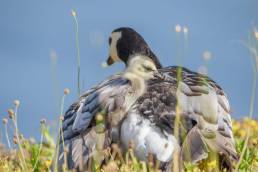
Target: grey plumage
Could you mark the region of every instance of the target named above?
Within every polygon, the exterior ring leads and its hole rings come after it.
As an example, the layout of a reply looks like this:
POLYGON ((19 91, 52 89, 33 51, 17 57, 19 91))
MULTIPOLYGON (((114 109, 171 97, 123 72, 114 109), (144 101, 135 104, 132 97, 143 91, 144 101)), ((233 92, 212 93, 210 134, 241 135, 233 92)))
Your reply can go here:
MULTIPOLYGON (((229 103, 226 95, 219 85, 207 76, 199 74, 182 67, 175 66, 162 68, 160 63, 145 41, 138 41, 143 39, 137 32, 130 28, 119 28, 112 33, 111 48, 110 58, 112 59, 112 63, 122 61, 127 64, 131 58, 127 55, 133 52, 140 52, 148 56, 148 52, 151 52, 150 58, 156 65, 162 75, 162 79, 153 79, 148 82, 147 86, 147 90, 130 109, 122 125, 121 134, 121 138, 123 146, 128 147, 128 141, 133 139, 136 144, 136 153, 140 159, 145 160, 148 152, 154 154, 157 159, 167 163, 171 160, 174 150, 182 145, 196 143, 204 146, 193 146, 188 152, 193 154, 191 161, 195 162, 205 158, 207 151, 213 151, 220 154, 228 159, 237 160, 237 154, 234 145, 234 140, 232 132, 232 128, 229 103), (173 134, 176 109, 177 107, 180 117, 179 138, 175 141, 173 134)), ((185 152, 183 145, 180 151, 185 152)), ((229 161, 228 165, 232 162, 229 161)))
MULTIPOLYGON (((145 119, 145 123, 155 129, 160 136, 167 137, 172 136, 173 138, 176 113, 176 106, 178 105, 180 109, 180 114, 179 137, 176 143, 174 143, 175 147, 181 146, 182 159, 185 161, 197 162, 207 158, 209 152, 219 153, 220 157, 225 157, 229 159, 228 164, 238 159, 237 153, 235 149, 234 138, 233 138, 229 104, 225 94, 218 84, 206 76, 193 72, 185 68, 175 66, 159 69, 159 71, 163 76, 163 80, 159 79, 153 79, 148 81, 147 86, 147 90, 144 95, 139 98, 133 107, 129 111, 125 121, 128 123, 132 122, 136 119, 130 120, 131 116, 135 114, 143 117, 138 121, 145 119), (177 72, 181 70, 182 69, 180 81, 177 78, 177 72), (210 113, 208 113, 210 109, 215 109, 210 113), (199 85, 193 89, 194 84, 199 85), (183 156, 187 154, 190 156, 183 156), (190 147, 185 147, 190 145, 190 147)), ((149 145, 153 144, 157 147, 161 147, 164 145, 158 143, 158 139, 149 142, 144 136, 140 142, 137 136, 130 136, 135 139, 136 145, 149 145)), ((157 157, 163 155, 164 153, 152 149, 150 145, 144 148, 149 151, 157 157)), ((138 131, 133 134, 141 133, 141 127, 146 126, 139 122, 131 127, 136 128, 138 124, 140 127, 138 131)), ((167 156, 166 163, 170 163, 173 151, 172 150, 171 156, 167 156)), ((131 137, 125 133, 123 144, 127 145, 125 137, 131 137)), ((144 159, 141 154, 140 158, 144 159)), ((133 132, 134 130, 130 131, 127 132, 133 132)))
MULTIPOLYGON (((103 143, 97 146, 101 149, 105 148, 106 146, 110 144, 111 134, 116 137, 112 131, 118 130, 117 128, 120 122, 124 117, 128 110, 131 106, 145 90, 145 80, 155 77, 155 70, 157 70, 153 63, 145 57, 136 56, 129 64, 125 71, 120 74, 113 75, 88 91, 80 97, 78 101, 71 105, 65 114, 62 127, 63 131, 64 143, 69 153, 67 154, 68 162, 68 168, 70 169, 77 168, 85 166, 89 159, 95 153, 98 141, 97 140, 97 131, 95 119, 96 115, 104 112, 105 124, 106 129, 102 139, 103 143)), ((58 154, 59 166, 61 166, 64 161, 64 151, 62 139, 59 140, 60 149, 58 154)))
MULTIPOLYGON (((65 143, 67 147, 69 152, 68 157, 68 164, 70 169, 79 167, 79 162, 83 161, 83 164, 85 164, 89 157, 90 153, 94 151, 96 142, 95 122, 94 118, 98 112, 104 111, 108 114, 114 112, 116 106, 120 107, 121 109, 125 108, 124 102, 124 98, 121 98, 122 95, 126 95, 129 87, 130 87, 130 82, 126 79, 118 75, 114 75, 109 78, 105 80, 97 86, 91 89, 81 96, 80 100, 71 105, 67 111, 64 116, 63 127, 63 132, 65 143)), ((63 149, 62 144, 60 139, 60 145, 59 164, 62 164, 63 160, 63 149)))
MULTIPOLYGON (((184 82, 188 88, 184 88, 184 90, 178 89, 178 82, 176 78, 178 67, 169 67, 158 70, 164 75, 164 80, 157 79, 153 79, 147 82, 147 90, 144 95, 140 97, 132 107, 129 113, 135 109, 139 115, 148 120, 150 124, 155 126, 164 134, 164 138, 168 134, 173 136, 175 115, 176 114, 175 109, 178 99, 177 92, 180 91, 187 96, 194 98, 198 101, 198 97, 204 94, 208 94, 208 88, 215 90, 218 96, 223 96, 218 99, 221 109, 218 111, 219 117, 217 122, 218 128, 212 131, 216 135, 216 139, 210 139, 209 137, 202 133, 203 126, 198 123, 198 116, 203 116, 202 111, 195 109, 194 104, 190 109, 182 109, 184 113, 181 114, 181 120, 182 124, 180 130, 180 136, 178 141, 178 145, 182 145, 182 152, 190 151, 190 157, 192 162, 196 162, 207 157, 208 148, 216 152, 221 152, 224 156, 233 157, 230 159, 237 159, 237 155, 234 146, 230 117, 228 113, 230 111, 226 96, 220 87, 218 87, 216 83, 205 76, 183 69, 181 82, 184 82), (187 84, 189 81, 196 82, 204 89, 190 89, 187 84), (208 82, 199 82, 201 77, 205 78, 208 82), (193 145, 190 148, 185 150, 185 145, 193 145), (223 109, 227 107, 226 111, 223 109), (185 135, 187 139, 185 140, 185 135)), ((65 139, 80 137, 79 133, 74 131, 71 127, 74 116, 70 116, 71 111, 75 115, 77 110, 79 109, 79 101, 76 105, 71 105, 72 108, 67 111, 64 123, 64 133, 65 139), (70 127, 66 126, 70 123, 70 127)), ((108 100, 106 104, 106 110, 111 110, 115 108, 111 106, 121 106, 123 92, 126 88, 120 90, 115 89, 110 90, 112 94, 104 100, 108 100), (115 90, 118 92, 113 93, 115 90)), ((87 107, 93 107, 92 102, 98 103, 96 94, 96 91, 90 91, 82 97, 81 100, 88 99, 83 105, 85 111, 87 109, 93 111, 95 109, 87 107)), ((120 75, 117 75, 104 81, 104 83, 93 89, 103 91, 110 87, 108 80, 112 83, 126 84, 128 82, 120 81, 120 75)), ((82 129, 82 133, 92 132, 94 126, 93 122, 89 127, 88 122, 90 119, 86 118, 86 121, 83 120, 88 126, 82 129)), ((70 147, 72 151, 75 147, 75 146, 79 144, 81 139, 71 139, 70 147)), ((84 139, 94 141, 94 137, 89 137, 85 134, 84 139)), ((87 145, 84 149, 85 155, 89 155, 87 145)), ((69 160, 73 162, 80 162, 76 160, 80 156, 77 155, 74 159, 69 160)), ((213 121, 208 118, 206 122, 213 124, 213 121)), ((87 156, 83 158, 86 163, 87 156)), ((91 145, 91 149, 95 149, 94 146, 91 145)), ((71 163, 69 164, 74 166, 76 164, 71 163)), ((189 161, 183 156, 182 158, 189 161)), ((74 155, 77 153, 74 150, 74 155)), ((93 105, 97 107, 100 105, 93 105)))
MULTIPOLYGON (((156 57, 139 34, 128 34, 136 31, 129 28, 121 28, 112 33, 114 39, 110 41, 111 46, 110 51, 109 64, 122 60, 127 66, 132 61, 135 52, 148 58, 153 61, 157 68, 161 68, 159 72, 162 77, 155 78, 147 80, 146 89, 141 90, 141 94, 136 95, 131 95, 131 92, 143 83, 132 84, 120 74, 110 77, 97 86, 88 91, 75 103, 68 109, 64 118, 63 127, 65 139, 65 143, 69 148, 69 168, 76 168, 81 165, 86 165, 89 157, 92 155, 96 148, 96 137, 94 117, 98 112, 104 110, 109 117, 108 122, 119 130, 120 135, 115 138, 120 141, 122 148, 128 148, 130 140, 135 142, 135 152, 137 157, 142 160, 146 160, 148 154, 152 153, 156 159, 162 161, 162 170, 169 171, 173 154, 176 150, 180 149, 182 160, 186 161, 197 162, 207 157, 209 151, 217 153, 228 160, 226 165, 230 166, 232 160, 237 160, 237 154, 235 149, 230 113, 230 107, 227 97, 224 92, 218 84, 208 77, 181 67, 175 66, 162 68, 160 63, 156 57), (180 113, 179 138, 174 137, 174 123, 176 116, 177 108, 180 113), (114 123, 112 117, 117 117, 114 123), (125 95, 129 94, 130 98, 125 95), (121 124, 121 128, 117 128, 121 124)), ((102 147, 109 145, 112 138, 110 134, 112 129, 106 126, 102 147)), ((61 154, 60 164, 63 162, 61 154)), ((144 70, 148 70, 147 66, 144 70)))

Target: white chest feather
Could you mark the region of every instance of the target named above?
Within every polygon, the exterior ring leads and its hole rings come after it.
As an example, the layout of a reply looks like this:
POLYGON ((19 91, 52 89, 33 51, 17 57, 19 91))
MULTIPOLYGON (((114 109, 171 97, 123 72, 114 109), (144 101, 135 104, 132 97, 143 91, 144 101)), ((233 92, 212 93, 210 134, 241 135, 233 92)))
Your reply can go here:
POLYGON ((138 114, 133 113, 129 113, 127 117, 124 121, 121 127, 121 138, 122 144, 127 150, 130 142, 133 142, 136 156, 141 160, 147 161, 148 152, 156 156, 158 160, 165 162, 167 162, 171 160, 175 149, 178 146, 176 140, 172 135, 168 135, 166 136, 156 127, 152 125, 151 124, 149 120, 145 119, 138 114))

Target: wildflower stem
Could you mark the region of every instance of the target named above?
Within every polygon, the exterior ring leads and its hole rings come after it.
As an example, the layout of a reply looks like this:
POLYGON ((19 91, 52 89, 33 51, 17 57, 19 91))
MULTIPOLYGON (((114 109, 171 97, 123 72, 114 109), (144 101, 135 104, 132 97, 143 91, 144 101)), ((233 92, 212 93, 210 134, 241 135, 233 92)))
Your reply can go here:
POLYGON ((43 127, 44 124, 41 124, 41 132, 40 143, 40 147, 39 148, 37 157, 34 165, 33 170, 34 171, 38 163, 39 158, 42 148, 42 144, 44 136, 43 133, 43 129, 44 125, 43 127))
POLYGON ((182 64, 182 57, 180 42, 180 37, 181 33, 180 35, 181 30, 181 26, 180 25, 176 25, 175 27, 176 35, 176 55, 177 65, 181 66, 182 64))
POLYGON ((147 169, 146 162, 141 161, 140 163, 142 166, 142 172, 147 172, 147 169))
POLYGON ((253 73, 254 73, 253 76, 252 90, 251 95, 250 105, 249 118, 252 119, 253 114, 254 106, 256 91, 257 76, 257 72, 255 67, 253 73))
POLYGON ((64 158, 64 162, 66 168, 67 165, 67 153, 65 149, 66 149, 64 142, 64 138, 62 126, 62 120, 60 120, 60 129, 62 142, 63 148, 64 158))
POLYGON ((54 155, 55 155, 54 171, 55 172, 57 171, 57 162, 59 154, 59 147, 60 133, 60 123, 59 126, 59 131, 58 129, 59 133, 58 131, 57 144, 56 142, 57 145, 56 150, 54 155))
POLYGON ((63 114, 64 103, 66 95, 67 94, 64 94, 61 101, 60 113, 61 115, 59 119, 59 126, 58 133, 57 142, 57 146, 55 154, 56 158, 55 156, 55 162, 54 171, 57 171, 57 166, 59 153, 60 145, 59 147, 60 143, 60 136, 62 140, 61 140, 62 142, 63 150, 65 149, 64 140, 62 126, 62 120, 61 118, 63 114))
POLYGON ((72 15, 74 20, 75 28, 76 26, 76 31, 75 35, 76 41, 77 57, 77 86, 78 96, 80 96, 80 54, 79 39, 79 29, 77 17, 76 13, 73 9, 72 11, 72 15))
MULTIPOLYGON (((251 99, 250 106, 249 117, 251 120, 253 115, 254 103, 256 90, 257 74, 255 70, 254 75, 252 86, 252 90, 251 99)), ((250 127, 248 127, 247 130, 246 138, 244 144, 243 149, 242 149, 240 157, 238 162, 236 166, 236 169, 238 169, 243 159, 244 154, 247 148, 247 146, 250 136, 250 127)))
MULTIPOLYGON (((180 83, 182 80, 182 68, 181 66, 183 62, 183 58, 180 47, 180 37, 181 27, 180 25, 176 25, 175 29, 176 33, 176 40, 177 48, 176 46, 177 52, 177 63, 179 67, 177 69, 177 83, 178 87, 180 87, 180 83)), ((174 136, 176 139, 180 139, 179 136, 180 119, 180 115, 181 111, 178 103, 177 101, 176 108, 176 114, 174 124, 174 136)), ((179 155, 177 151, 173 154, 173 170, 175 171, 179 171, 178 162, 179 155)))
POLYGON ((19 136, 19 132, 17 122, 17 118, 18 112, 17 114, 18 108, 18 106, 16 106, 15 109, 15 113, 14 118, 12 118, 14 126, 15 126, 15 133, 18 144, 19 149, 21 153, 22 158, 22 162, 24 165, 25 171, 27 171, 27 168, 24 154, 24 150, 23 150, 21 142, 19 136))
MULTIPOLYGON (((256 92, 257 74, 257 67, 254 59, 254 63, 252 60, 253 70, 253 77, 252 88, 250 102, 249 119, 252 119, 253 115, 254 105, 256 92)), ((247 129, 247 132, 243 148, 241 152, 241 154, 238 162, 236 166, 236 170, 238 170, 241 163, 243 159, 243 157, 246 151, 248 142, 250 137, 250 125, 247 129)), ((257 57, 256 50, 256 42, 251 40, 249 46, 246 47, 248 47, 253 57, 250 57, 255 59, 257 57), (252 50, 252 46, 254 47, 255 51, 251 51, 252 50)))
POLYGON ((8 131, 7 124, 5 124, 5 133, 8 146, 9 150, 11 147, 8 131))
POLYGON ((183 45, 183 49, 182 53, 183 55, 182 54, 183 59, 185 59, 188 51, 187 52, 188 48, 188 28, 185 26, 183 29, 184 38, 183 45))

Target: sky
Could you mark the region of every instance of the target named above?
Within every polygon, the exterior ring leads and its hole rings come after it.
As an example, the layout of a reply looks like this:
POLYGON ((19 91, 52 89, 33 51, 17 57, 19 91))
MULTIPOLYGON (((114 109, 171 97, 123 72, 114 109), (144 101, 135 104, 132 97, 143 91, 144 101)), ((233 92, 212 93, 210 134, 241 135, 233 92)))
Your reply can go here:
MULTIPOLYGON (((257 0, 218 0, 214 1, 204 0, 187 1, 183 0, 132 0, 128 1, 122 0, 61 0, 57 1, 49 0, 26 0, 20 1, 16 0, 0 0, 0 115, 1 119, 7 116, 7 109, 14 107, 13 102, 17 98, 21 103, 18 112, 18 122, 21 132, 27 137, 40 137, 40 119, 45 118, 53 129, 60 114, 60 104, 64 88, 69 88, 72 92, 65 98, 64 111, 77 99, 77 70, 75 26, 71 13, 72 9, 76 10, 79 27, 79 41, 81 64, 82 93, 103 80, 110 75, 124 69, 124 64, 116 64, 108 68, 102 69, 101 64, 108 56, 108 38, 113 29, 126 26, 133 28, 142 35, 164 66, 177 65, 180 58, 183 66, 195 71, 204 66, 208 69, 208 75, 218 83, 227 93, 230 103, 233 118, 241 118, 249 113, 250 100, 253 77, 250 53, 244 45, 248 40, 248 36, 253 27, 258 23, 257 0), (175 32, 175 25, 187 28, 188 34, 175 32), (208 52, 212 56, 208 62, 203 59, 203 52, 208 52)), ((258 117, 258 99, 254 105, 254 117, 258 117)), ((4 125, 1 123, 1 133, 4 125)))

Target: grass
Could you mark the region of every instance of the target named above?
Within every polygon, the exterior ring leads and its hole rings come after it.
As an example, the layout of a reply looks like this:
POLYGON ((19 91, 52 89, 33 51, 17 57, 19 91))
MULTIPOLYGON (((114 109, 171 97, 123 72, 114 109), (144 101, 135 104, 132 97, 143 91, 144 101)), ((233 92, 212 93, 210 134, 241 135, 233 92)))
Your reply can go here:
POLYGON ((77 14, 75 10, 71 10, 71 14, 72 14, 76 30, 75 34, 76 44, 77 60, 77 89, 78 97, 80 96, 81 92, 80 93, 81 89, 81 82, 80 73, 81 71, 80 58, 79 37, 79 29, 77 17, 77 14))
MULTIPOLYGON (((48 126, 46 120, 41 120, 41 139, 39 143, 35 142, 35 140, 30 138, 24 138, 19 132, 16 136, 21 141, 17 142, 14 138, 12 145, 13 145, 10 149, 1 143, 0 147, 0 171, 10 172, 15 171, 32 171, 36 172, 43 171, 49 171, 56 151, 56 146, 54 142, 54 138, 50 135, 48 126)), ((235 138, 237 151, 240 155, 244 149, 243 157, 239 165, 239 171, 258 171, 258 121, 247 117, 242 120, 233 120, 233 130, 235 138), (247 135, 249 137, 245 151, 244 147, 247 135), (247 127, 251 130, 246 130, 247 127)), ((120 148, 116 145, 112 145, 111 147, 104 150, 98 150, 105 158, 105 165, 100 167, 98 163, 93 161, 91 168, 94 171, 104 171, 108 172, 115 171, 130 172, 128 171, 137 172, 147 172, 147 169, 151 171, 158 171, 157 164, 153 162, 153 158, 150 154, 149 160, 147 163, 140 161, 134 156, 133 147, 129 149, 125 155, 122 155, 120 148)), ((205 169, 205 171, 213 169, 217 164, 216 160, 209 160, 204 163, 196 164, 184 164, 185 170, 188 172, 197 172, 205 169)), ((12 125, 5 121, 4 126, 12 125)))

